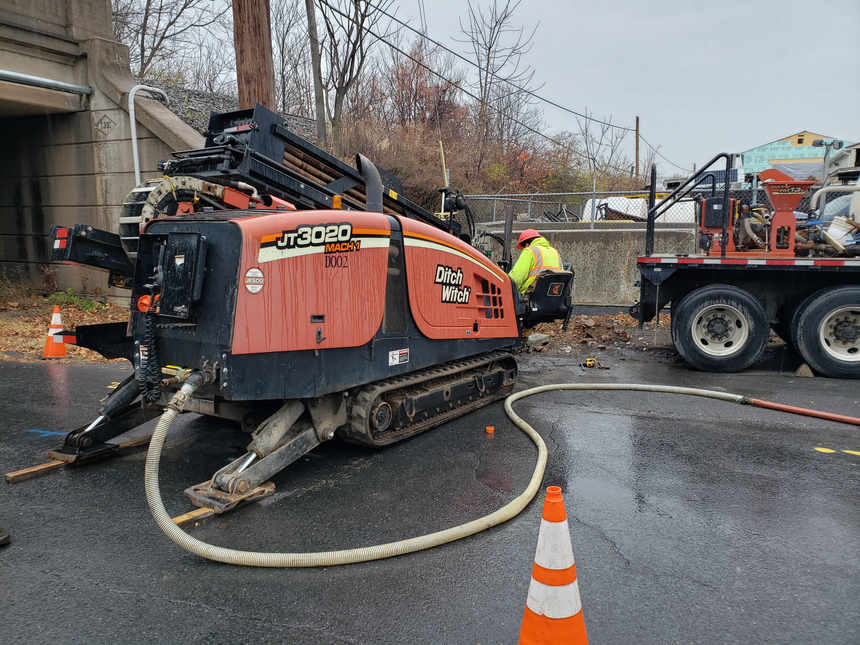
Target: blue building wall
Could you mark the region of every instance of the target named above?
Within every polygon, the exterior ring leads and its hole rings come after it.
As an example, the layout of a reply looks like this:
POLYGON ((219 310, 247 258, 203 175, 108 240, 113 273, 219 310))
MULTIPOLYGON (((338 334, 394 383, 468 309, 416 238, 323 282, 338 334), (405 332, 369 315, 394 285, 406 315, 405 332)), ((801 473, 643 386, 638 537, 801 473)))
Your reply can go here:
MULTIPOLYGON (((833 137, 807 132, 801 132, 781 140, 775 141, 752 149, 742 153, 743 167, 746 174, 757 173, 772 167, 772 162, 776 161, 791 160, 815 161, 822 162, 825 150, 826 149, 812 146, 812 141, 819 138, 828 139, 833 137)), ((851 145, 847 140, 845 145, 851 145)))

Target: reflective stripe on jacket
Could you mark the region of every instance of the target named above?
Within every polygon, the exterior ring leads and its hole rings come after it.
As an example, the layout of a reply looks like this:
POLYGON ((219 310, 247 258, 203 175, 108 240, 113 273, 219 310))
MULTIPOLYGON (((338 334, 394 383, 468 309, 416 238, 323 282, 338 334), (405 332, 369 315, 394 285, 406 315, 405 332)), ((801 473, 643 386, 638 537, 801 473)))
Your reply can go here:
POLYGON ((563 270, 559 253, 551 247, 545 238, 539 237, 533 240, 529 246, 524 249, 509 275, 516 285, 520 293, 525 293, 534 281, 538 273, 543 269, 550 269, 563 270))

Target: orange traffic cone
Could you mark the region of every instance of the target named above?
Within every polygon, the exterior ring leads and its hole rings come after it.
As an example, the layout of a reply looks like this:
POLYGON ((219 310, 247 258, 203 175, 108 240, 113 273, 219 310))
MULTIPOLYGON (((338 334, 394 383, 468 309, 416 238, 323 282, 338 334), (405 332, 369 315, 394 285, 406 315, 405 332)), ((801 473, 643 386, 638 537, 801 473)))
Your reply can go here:
POLYGON ((519 641, 520 645, 564 643, 574 645, 587 645, 587 637, 566 513, 560 487, 550 486, 547 490, 530 586, 519 641))
POLYGON ((67 356, 65 346, 61 332, 63 329, 59 305, 55 305, 42 358, 61 358, 67 356))

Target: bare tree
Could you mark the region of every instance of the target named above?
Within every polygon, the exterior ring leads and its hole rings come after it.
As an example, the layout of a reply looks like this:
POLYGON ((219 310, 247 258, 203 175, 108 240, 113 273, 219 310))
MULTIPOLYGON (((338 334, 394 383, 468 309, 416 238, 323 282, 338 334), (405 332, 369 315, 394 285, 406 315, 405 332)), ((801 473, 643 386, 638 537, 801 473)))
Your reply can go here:
POLYGON ((316 18, 316 11, 313 0, 305 0, 306 14, 308 25, 309 42, 311 59, 311 70, 314 90, 315 108, 315 117, 317 128, 317 134, 318 144, 323 148, 327 148, 327 130, 325 114, 325 100, 322 76, 320 45, 318 34, 316 18))
POLYGON ((233 46, 231 14, 227 13, 206 31, 195 30, 188 40, 188 47, 182 59, 175 62, 184 69, 183 86, 193 89, 221 95, 233 95, 237 94, 236 79, 236 59, 233 46))
POLYGON ((617 187, 619 183, 625 180, 624 166, 628 163, 624 158, 622 145, 627 131, 611 125, 611 116, 608 120, 602 121, 593 118, 586 107, 585 112, 585 118, 577 118, 582 144, 592 177, 597 182, 604 184, 603 188, 611 190, 617 187))
POLYGON ((402 126, 421 124, 431 126, 441 135, 445 125, 451 123, 459 106, 458 101, 462 95, 461 86, 465 79, 465 73, 455 67, 453 55, 443 53, 439 47, 431 47, 423 36, 417 36, 410 45, 401 46, 399 37, 392 38, 398 49, 390 49, 388 55, 383 57, 379 70, 381 90, 385 99, 383 111, 389 122, 402 126))
POLYGON ((307 117, 314 116, 314 97, 312 92, 310 59, 305 30, 305 12, 302 0, 271 0, 271 19, 277 102, 278 108, 281 112, 307 117))
POLYGON ((524 121, 530 121, 536 126, 540 126, 540 111, 535 108, 528 93, 534 73, 529 66, 522 68, 522 57, 531 49, 531 42, 537 27, 527 37, 522 27, 516 28, 513 24, 513 14, 522 0, 506 0, 502 6, 495 0, 486 13, 480 6, 476 7, 468 0, 468 26, 461 25, 461 29, 478 65, 477 92, 477 103, 475 107, 474 128, 475 143, 474 170, 476 174, 480 172, 486 158, 490 141, 511 141, 507 136, 518 135, 535 128, 524 121))
POLYGON ((129 46, 132 71, 138 77, 145 77, 157 70, 171 72, 177 60, 187 55, 192 34, 198 31, 206 31, 229 11, 229 2, 216 3, 211 0, 112 0, 114 33, 117 40, 129 46))
POLYGON ((327 91, 327 114, 332 127, 332 144, 334 155, 341 156, 341 132, 344 104, 348 93, 359 78, 368 59, 369 51, 376 39, 371 32, 377 29, 384 12, 390 8, 393 0, 383 0, 375 5, 367 0, 318 0, 326 34, 325 41, 321 43, 323 55, 326 60, 327 76, 323 81, 327 91))

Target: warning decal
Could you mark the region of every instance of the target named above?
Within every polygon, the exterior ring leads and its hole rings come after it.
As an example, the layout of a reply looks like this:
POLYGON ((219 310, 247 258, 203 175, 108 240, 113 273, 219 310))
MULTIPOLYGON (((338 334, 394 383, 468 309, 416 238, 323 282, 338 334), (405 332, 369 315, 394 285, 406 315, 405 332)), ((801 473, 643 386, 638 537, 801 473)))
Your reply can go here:
POLYGON ((400 364, 409 363, 409 349, 403 349, 399 350, 390 351, 388 355, 390 360, 388 362, 389 366, 395 366, 400 364))

